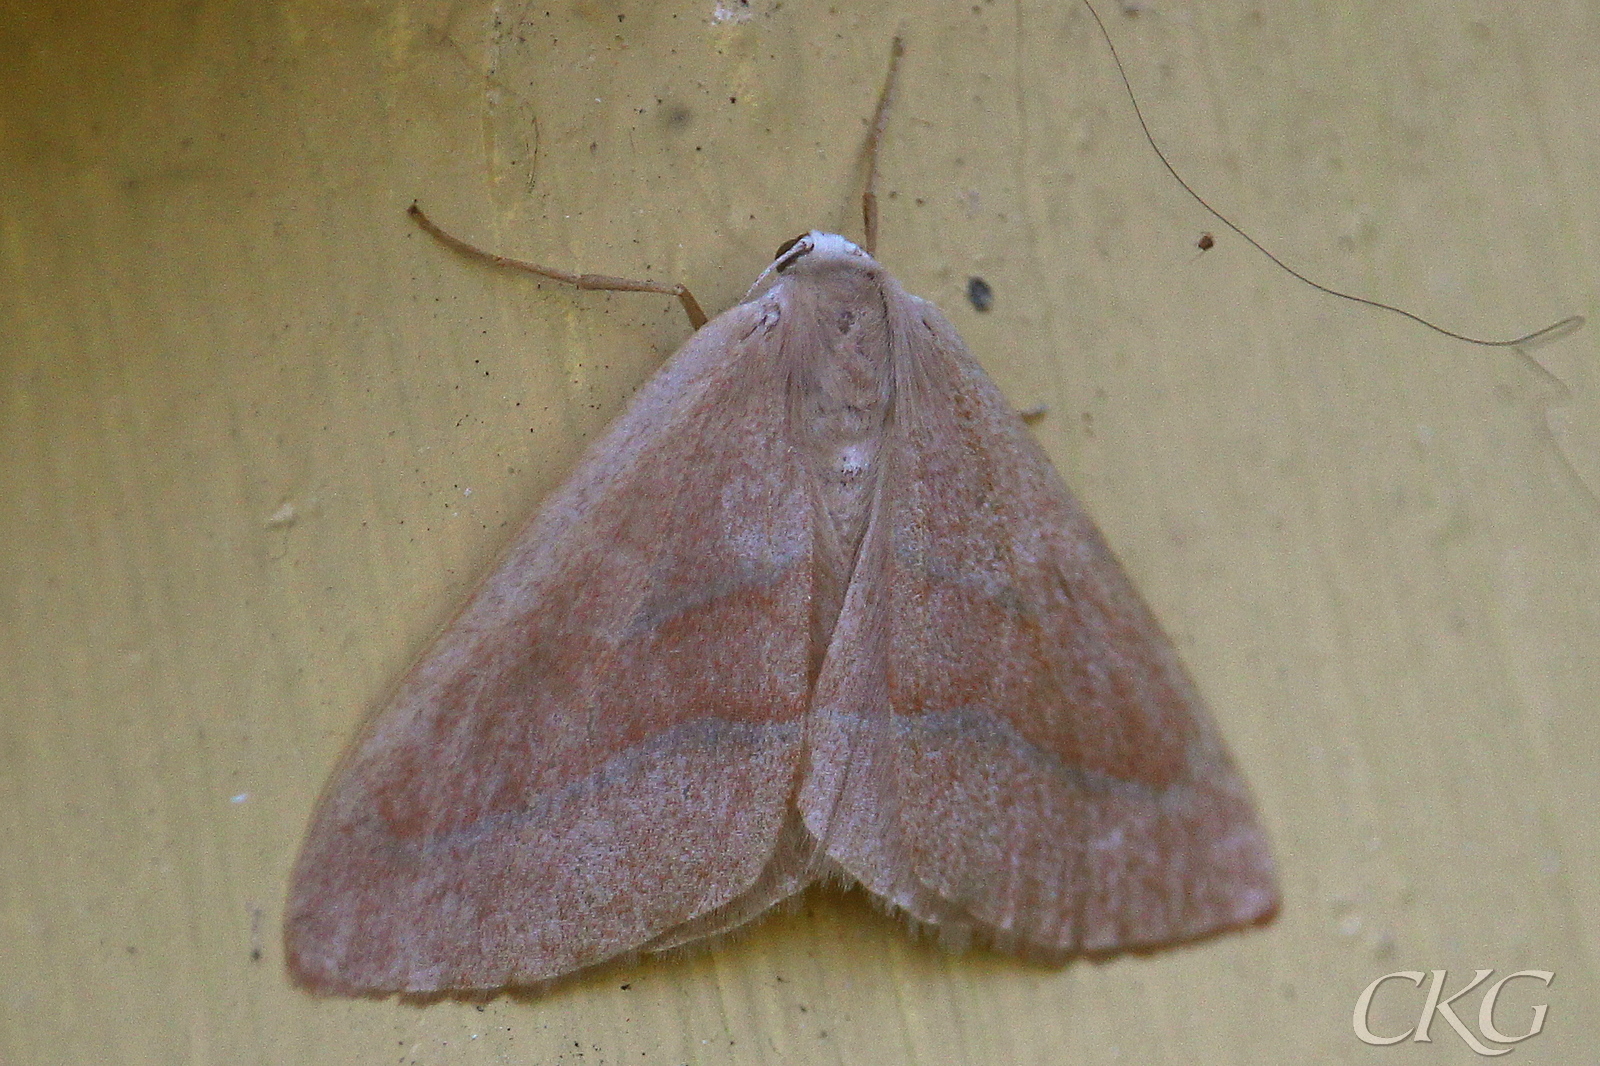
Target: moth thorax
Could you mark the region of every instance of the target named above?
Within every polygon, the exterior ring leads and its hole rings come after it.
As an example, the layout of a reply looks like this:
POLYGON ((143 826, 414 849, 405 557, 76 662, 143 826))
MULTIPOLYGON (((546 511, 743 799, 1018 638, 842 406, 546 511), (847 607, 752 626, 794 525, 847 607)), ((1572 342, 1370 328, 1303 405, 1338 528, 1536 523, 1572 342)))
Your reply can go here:
POLYGON ((822 502, 845 558, 852 558, 864 530, 879 470, 880 445, 894 397, 888 326, 882 290, 874 271, 844 267, 797 279, 788 293, 786 323, 796 331, 789 339, 795 342, 791 402, 795 418, 795 443, 805 456, 820 489, 822 502))

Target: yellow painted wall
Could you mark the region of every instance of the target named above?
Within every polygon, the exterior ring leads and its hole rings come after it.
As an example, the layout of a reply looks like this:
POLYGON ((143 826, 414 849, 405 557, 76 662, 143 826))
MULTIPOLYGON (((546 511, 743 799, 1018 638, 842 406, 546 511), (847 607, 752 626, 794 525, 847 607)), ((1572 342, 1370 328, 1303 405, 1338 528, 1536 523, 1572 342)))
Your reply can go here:
MULTIPOLYGON (((12 4, 0 19, 0 1055, 4 1063, 1463 1063, 1480 1061, 1440 1018, 1428 1043, 1369 1049, 1351 1031, 1361 988, 1392 970, 1552 970, 1554 985, 1514 984, 1495 1020, 1510 1034, 1547 1002, 1546 1031, 1516 1048, 1517 1064, 1589 1062, 1599 1027, 1600 379, 1593 328, 1519 360, 1320 296, 1274 269, 1182 195, 1143 145, 1102 43, 1074 1, 840 3, 707 0, 416 3, 12 4), (911 47, 885 153, 882 259, 909 288, 942 304, 1016 405, 1048 407, 1034 431, 1102 524, 1207 692, 1276 841, 1287 904, 1274 927, 1171 952, 1052 970, 987 955, 946 956, 858 902, 823 896, 713 952, 611 968, 539 997, 429 1006, 313 1000, 286 985, 278 938, 285 879, 307 816, 340 748, 544 494, 688 330, 676 303, 648 296, 578 294, 460 261, 416 232, 403 213, 412 199, 480 245, 565 267, 686 281, 710 309, 736 301, 782 239, 813 226, 855 232, 861 137, 897 26, 911 47), (995 310, 979 317, 962 296, 973 273, 994 285, 995 310)), ((1576 3, 1122 4, 1105 11, 1159 138, 1211 201, 1306 271, 1474 333, 1506 335, 1600 305, 1600 14, 1576 3)), ((1390 982, 1372 1019, 1381 1032, 1413 1025, 1421 993, 1390 982)))

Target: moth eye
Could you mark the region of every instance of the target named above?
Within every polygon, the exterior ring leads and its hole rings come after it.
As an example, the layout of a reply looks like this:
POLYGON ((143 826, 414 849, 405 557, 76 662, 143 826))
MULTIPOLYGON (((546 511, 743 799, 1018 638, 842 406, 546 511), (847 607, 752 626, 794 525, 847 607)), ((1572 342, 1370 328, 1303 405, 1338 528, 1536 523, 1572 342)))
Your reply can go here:
POLYGON ((796 261, 811 251, 809 244, 795 250, 809 234, 802 234, 785 242, 778 248, 773 257, 774 267, 778 273, 782 273, 796 261))

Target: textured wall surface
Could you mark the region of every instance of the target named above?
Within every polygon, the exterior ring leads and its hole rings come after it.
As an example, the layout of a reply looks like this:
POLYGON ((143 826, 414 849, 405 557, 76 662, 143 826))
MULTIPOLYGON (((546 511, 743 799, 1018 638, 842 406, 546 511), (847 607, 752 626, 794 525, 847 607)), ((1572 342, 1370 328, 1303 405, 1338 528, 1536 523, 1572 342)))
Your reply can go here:
MULTIPOLYGON (((799 0, 407 4, 201 2, 10 6, 0 20, 0 789, 0 1060, 11 1063, 1479 1062, 1441 1016, 1428 1044, 1362 1045, 1350 1022, 1361 989, 1388 972, 1447 970, 1452 992, 1477 969, 1554 971, 1553 985, 1509 985, 1495 1021, 1511 1035, 1548 1002, 1545 1032, 1517 1046, 1516 1063, 1587 1062, 1599 1027, 1600 785, 1600 381, 1593 328, 1527 354, 1474 348, 1313 292, 1279 272, 1184 196, 1144 145, 1103 44, 1074 0, 856 5, 799 0), (941 304, 1016 406, 1047 408, 1034 430, 1138 581, 1207 694, 1275 839, 1286 904, 1275 926, 1174 951, 1048 970, 985 954, 947 956, 855 899, 824 894, 708 953, 615 966, 540 996, 430 1005, 312 1000, 286 984, 278 935, 286 876, 317 792, 357 724, 456 609, 515 529, 689 328, 671 299, 569 291, 459 260, 417 232, 404 211, 417 198, 441 224, 492 249, 574 269, 685 281, 712 311, 736 302, 781 240, 814 226, 856 233, 863 134, 897 27, 910 43, 883 161, 883 260, 908 288, 941 304), (964 297, 972 274, 993 286, 994 310, 979 316, 964 297)), ((1600 16, 1576 3, 1106 3, 1106 15, 1156 133, 1192 184, 1307 273, 1476 334, 1506 336, 1600 305, 1600 16)), ((1382 986, 1371 1027, 1391 1035, 1413 1026, 1424 995, 1402 980, 1382 986)), ((1455 1004, 1477 1034, 1478 992, 1455 1004)))

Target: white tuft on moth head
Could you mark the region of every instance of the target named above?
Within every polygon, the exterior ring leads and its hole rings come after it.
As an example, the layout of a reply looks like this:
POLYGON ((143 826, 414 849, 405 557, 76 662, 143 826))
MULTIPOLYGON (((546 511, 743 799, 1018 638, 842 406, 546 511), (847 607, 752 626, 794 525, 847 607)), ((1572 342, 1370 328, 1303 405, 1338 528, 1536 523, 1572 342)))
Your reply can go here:
POLYGON ((785 242, 776 252, 773 260, 752 285, 746 295, 746 300, 756 293, 772 275, 813 272, 846 264, 861 266, 876 266, 876 260, 861 247, 841 235, 814 230, 785 242))

